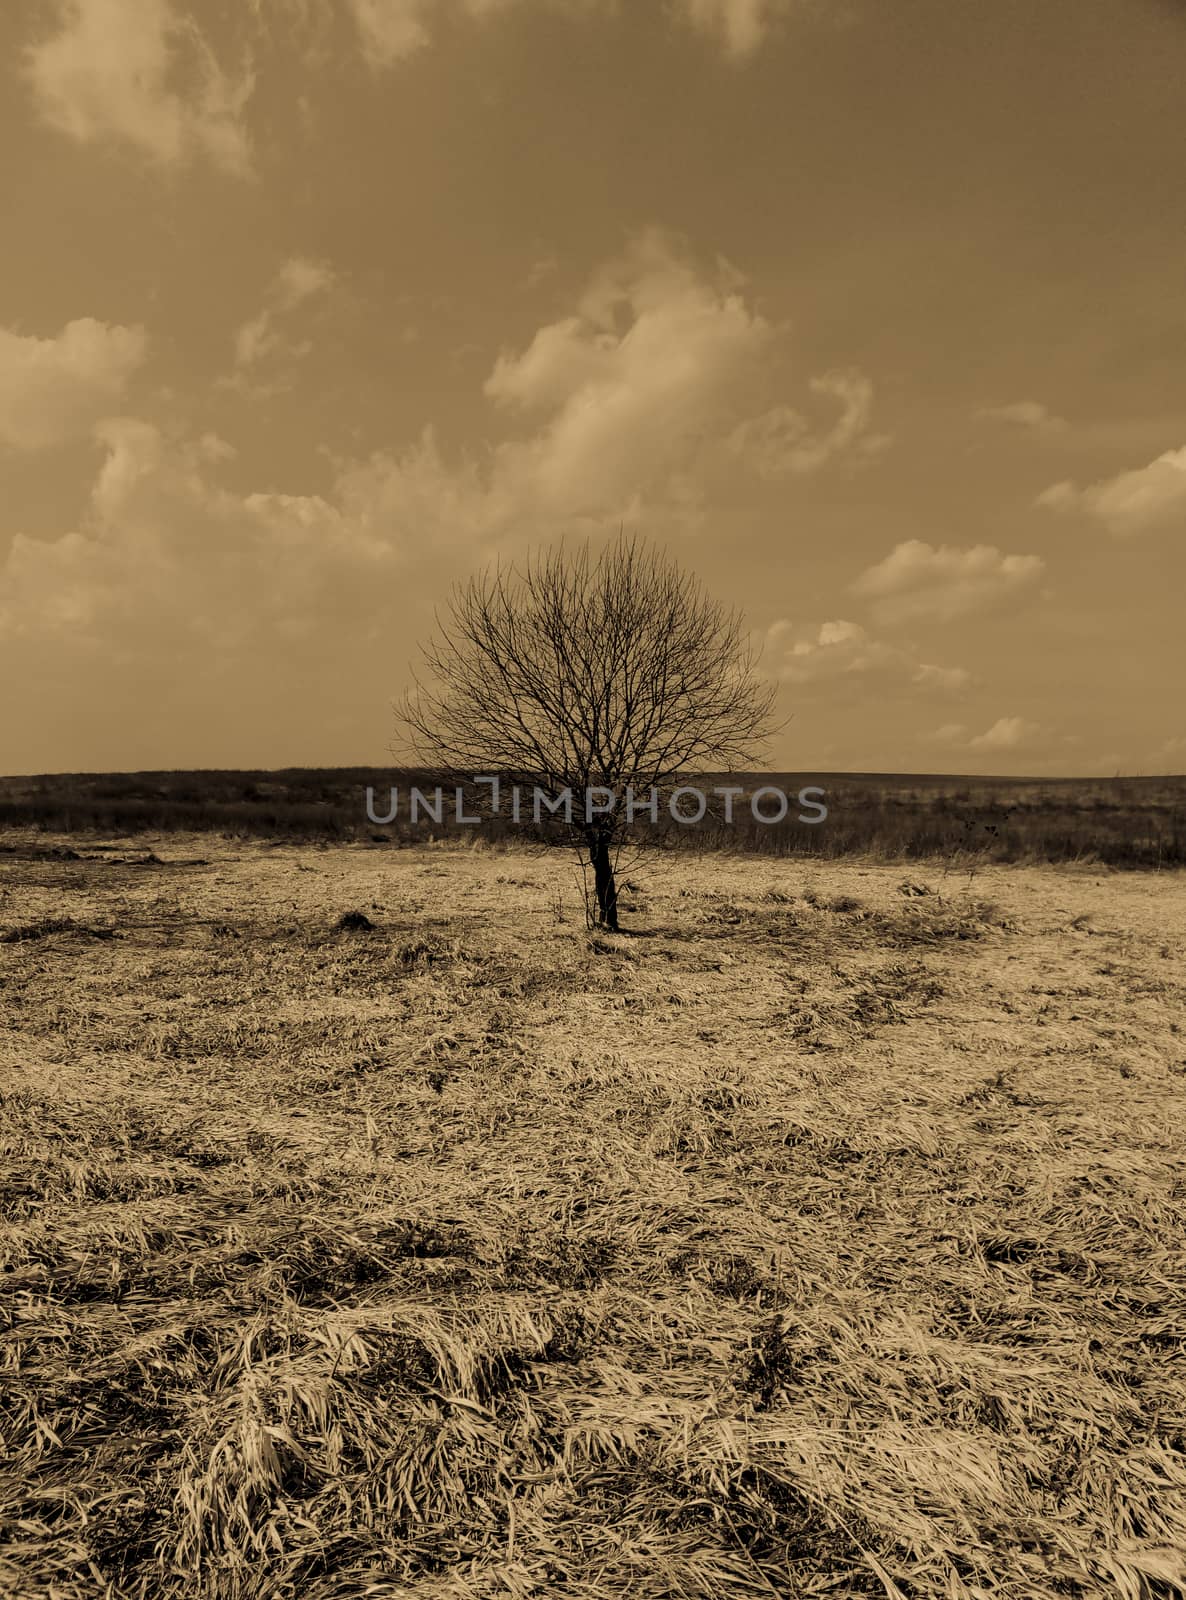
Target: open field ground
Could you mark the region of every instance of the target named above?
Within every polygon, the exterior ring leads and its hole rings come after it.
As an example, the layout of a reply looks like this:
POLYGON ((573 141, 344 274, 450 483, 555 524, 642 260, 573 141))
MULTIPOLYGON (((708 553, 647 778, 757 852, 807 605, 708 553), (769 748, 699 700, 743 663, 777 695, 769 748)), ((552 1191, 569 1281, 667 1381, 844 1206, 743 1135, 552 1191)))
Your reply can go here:
POLYGON ((716 1600, 779 1596, 1165 1600, 1186 1595, 1186 887, 1183 875, 1071 867, 983 867, 656 854, 628 870, 622 938, 589 934, 565 857, 479 849, 233 844, 211 836, 92 840, 11 833, 0 861, 0 1145, 4 1169, 0 1592, 38 1600, 556 1597, 716 1600))

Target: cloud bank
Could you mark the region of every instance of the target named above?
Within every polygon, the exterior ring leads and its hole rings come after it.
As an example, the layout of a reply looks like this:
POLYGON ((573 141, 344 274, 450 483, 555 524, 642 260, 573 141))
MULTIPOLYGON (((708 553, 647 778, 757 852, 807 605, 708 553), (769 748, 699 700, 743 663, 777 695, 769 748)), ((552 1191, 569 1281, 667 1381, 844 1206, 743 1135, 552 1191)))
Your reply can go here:
MULTIPOLYGON (((609 533, 622 522, 660 539, 679 540, 703 515, 704 473, 721 472, 731 459, 724 442, 769 379, 780 334, 747 300, 733 272, 698 267, 678 240, 652 228, 593 273, 571 312, 543 325, 520 347, 503 349, 484 381, 486 399, 513 431, 480 453, 447 460, 430 426, 409 442, 340 464, 320 495, 244 489, 231 443, 119 412, 124 384, 144 353, 141 331, 73 323, 51 342, 7 336, 7 388, 0 382, 0 419, 13 442, 30 449, 90 430, 102 454, 82 517, 56 540, 15 535, 0 571, 0 673, 48 683, 84 674, 93 694, 125 695, 117 675, 135 670, 212 717, 233 678, 237 695, 282 696, 285 674, 302 676, 308 694, 351 696, 350 679, 382 659, 386 640, 422 629, 424 599, 483 561, 561 536, 609 533), (333 636, 340 656, 318 677, 316 640, 333 636)), ((281 268, 258 315, 235 335, 241 374, 284 347, 282 319, 331 285, 326 265, 294 257, 281 268)), ((952 687, 961 675, 913 661, 893 668, 927 688, 952 687)), ((838 662, 837 641, 824 633, 819 661, 838 662)), ((796 672, 808 664, 792 649, 788 661, 796 672)))

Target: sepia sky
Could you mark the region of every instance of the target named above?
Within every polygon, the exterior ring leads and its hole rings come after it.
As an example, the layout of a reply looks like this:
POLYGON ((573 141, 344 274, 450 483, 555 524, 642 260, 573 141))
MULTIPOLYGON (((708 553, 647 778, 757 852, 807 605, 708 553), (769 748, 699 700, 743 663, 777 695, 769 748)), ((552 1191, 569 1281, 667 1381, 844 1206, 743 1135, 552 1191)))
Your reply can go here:
POLYGON ((197 0, 15 0, 0 12, 0 772, 384 763, 393 737, 391 704, 453 580, 547 540, 632 529, 657 539, 748 619, 789 721, 770 764, 795 769, 1071 775, 1186 771, 1182 616, 1186 547, 1186 5, 1163 0, 197 0))

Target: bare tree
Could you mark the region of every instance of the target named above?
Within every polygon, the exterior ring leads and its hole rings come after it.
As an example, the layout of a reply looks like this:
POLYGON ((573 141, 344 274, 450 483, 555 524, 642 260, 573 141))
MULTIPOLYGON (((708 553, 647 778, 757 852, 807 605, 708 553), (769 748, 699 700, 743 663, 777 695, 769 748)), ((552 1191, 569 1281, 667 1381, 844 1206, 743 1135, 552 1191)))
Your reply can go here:
POLYGON ((417 680, 399 710, 418 760, 458 773, 498 775, 532 783, 552 797, 571 790, 580 797, 581 812, 572 819, 577 843, 593 868, 598 919, 607 929, 618 930, 615 854, 629 826, 628 790, 643 803, 678 774, 736 769, 752 762, 769 735, 774 691, 759 679, 739 613, 725 610, 661 552, 635 538, 619 536, 593 560, 588 545, 552 548, 518 568, 488 570, 453 590, 448 617, 423 653, 429 684, 417 680), (585 797, 598 788, 613 797, 609 810, 593 813, 585 797))

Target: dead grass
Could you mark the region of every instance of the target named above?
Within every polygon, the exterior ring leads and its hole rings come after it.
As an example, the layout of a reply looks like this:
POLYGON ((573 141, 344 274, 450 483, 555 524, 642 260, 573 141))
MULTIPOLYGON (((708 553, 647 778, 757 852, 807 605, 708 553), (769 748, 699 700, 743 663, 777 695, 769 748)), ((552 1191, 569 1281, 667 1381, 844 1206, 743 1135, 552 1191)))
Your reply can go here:
POLYGON ((900 868, 666 857, 631 869, 642 914, 630 936, 590 935, 554 859, 470 851, 214 847, 153 840, 157 862, 71 859, 68 840, 0 864, 6 928, 35 929, 0 952, 0 1150, 4 1164, 0 1592, 65 1600, 585 1597, 911 1596, 911 1600, 1044 1600, 1051 1595, 1167 1600, 1186 1595, 1186 901, 1181 878, 1001 867, 958 879, 937 869, 903 883, 900 868))

